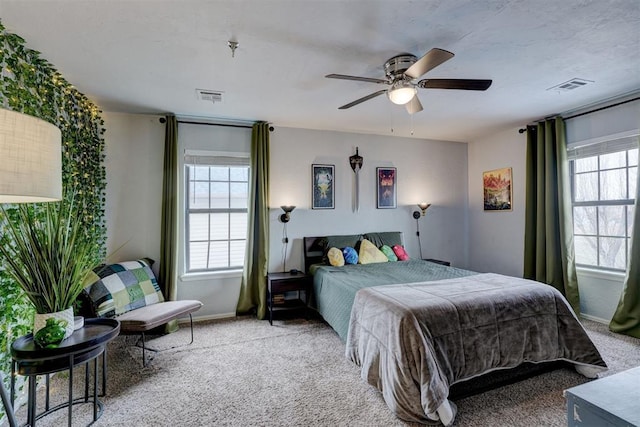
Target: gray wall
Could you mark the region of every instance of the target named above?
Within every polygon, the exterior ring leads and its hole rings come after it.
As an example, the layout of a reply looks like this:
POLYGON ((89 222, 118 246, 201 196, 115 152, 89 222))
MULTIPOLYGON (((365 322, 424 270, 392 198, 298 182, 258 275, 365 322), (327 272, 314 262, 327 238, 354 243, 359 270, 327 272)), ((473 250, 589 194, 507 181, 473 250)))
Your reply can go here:
MULTIPOLYGON (((515 127, 468 144, 397 137, 287 128, 277 128, 271 136, 270 237, 270 271, 281 271, 283 267, 282 223, 278 221, 281 204, 297 205, 288 224, 289 243, 286 268, 303 268, 302 236, 393 230, 403 232, 410 256, 419 257, 412 212, 418 202, 425 201, 433 204, 420 222, 423 257, 450 260, 454 266, 485 272, 491 271, 521 277, 523 268, 524 188, 526 137, 515 127), (509 212, 484 212, 482 204, 482 172, 503 167, 513 167, 513 210, 509 212), (336 165, 336 208, 332 210, 311 210, 311 163, 327 163, 336 165), (375 209, 375 166, 394 166, 398 172, 398 209, 375 209), (361 206, 359 212, 351 212, 353 176, 347 158, 355 152, 357 146, 365 161, 361 175, 361 206)), ((153 116, 105 113, 106 138, 108 252, 112 261, 148 256, 157 260, 159 256, 164 126, 153 116)), ((206 304, 198 315, 205 318, 234 316, 240 281, 240 272, 230 273, 180 278, 179 298, 199 298, 206 304)), ((622 275, 597 273, 581 270, 578 277, 581 295, 581 309, 587 317, 608 322, 618 301, 622 286, 622 275)), ((570 140, 594 138, 606 133, 615 133, 639 127, 640 102, 630 104, 568 121, 567 128, 570 140)), ((224 128, 210 128, 215 138, 226 139, 224 128)))

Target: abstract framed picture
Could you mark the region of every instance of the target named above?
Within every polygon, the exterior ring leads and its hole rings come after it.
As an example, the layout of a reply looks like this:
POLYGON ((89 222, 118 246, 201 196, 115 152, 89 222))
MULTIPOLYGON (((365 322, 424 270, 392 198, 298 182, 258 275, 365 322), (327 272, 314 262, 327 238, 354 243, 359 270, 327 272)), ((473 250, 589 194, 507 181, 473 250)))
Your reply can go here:
POLYGON ((316 164, 312 164, 312 209, 335 209, 335 195, 334 191, 335 187, 335 165, 316 164))
POLYGON ((512 167, 504 168, 483 172, 483 189, 484 211, 512 211, 512 167))
POLYGON ((396 168, 390 167, 376 167, 377 209, 392 209, 397 207, 397 173, 396 168))

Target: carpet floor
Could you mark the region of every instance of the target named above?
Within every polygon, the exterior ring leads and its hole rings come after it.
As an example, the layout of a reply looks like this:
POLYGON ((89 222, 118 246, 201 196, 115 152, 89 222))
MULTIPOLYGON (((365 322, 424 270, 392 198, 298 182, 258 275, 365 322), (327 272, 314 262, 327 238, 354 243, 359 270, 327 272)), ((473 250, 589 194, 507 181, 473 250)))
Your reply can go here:
MULTIPOLYGON (((108 394, 101 398, 105 412, 93 426, 408 426, 390 412, 379 392, 362 380, 358 368, 344 357, 344 345, 332 329, 320 320, 280 320, 272 324, 249 317, 195 323, 194 328, 195 339, 193 345, 183 346, 190 340, 188 324, 176 333, 149 339, 149 347, 163 350, 144 369, 141 364, 141 349, 135 346, 136 337, 118 337, 108 345, 108 394)), ((455 426, 565 426, 567 422, 563 390, 589 381, 571 369, 560 369, 457 401, 458 410, 455 426)), ((609 366, 606 376, 640 365, 640 340, 611 333, 605 325, 584 320, 585 327, 609 366)), ((87 425, 92 419, 91 404, 74 405, 73 426, 87 425)), ((51 399, 67 395, 68 374, 62 373, 52 378, 51 399)), ((39 426, 66 426, 67 410, 60 410, 37 421, 39 426)), ((83 369, 77 369, 74 383, 78 386, 75 396, 82 395, 83 369)), ((38 403, 44 402, 44 391, 39 389, 38 403)), ((19 420, 24 422, 26 410, 18 411, 19 420)))

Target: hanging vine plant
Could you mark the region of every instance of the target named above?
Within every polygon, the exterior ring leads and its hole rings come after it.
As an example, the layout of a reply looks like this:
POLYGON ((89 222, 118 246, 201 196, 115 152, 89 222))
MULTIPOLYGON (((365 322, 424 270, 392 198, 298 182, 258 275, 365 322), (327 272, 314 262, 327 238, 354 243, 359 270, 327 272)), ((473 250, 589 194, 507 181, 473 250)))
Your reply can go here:
MULTIPOLYGON (((26 47, 25 40, 19 36, 8 32, 0 21, 0 107, 34 116, 56 125, 62 132, 62 170, 63 192, 74 192, 76 201, 80 207, 78 219, 82 224, 87 236, 97 243, 94 257, 97 262, 105 258, 106 228, 104 216, 106 177, 104 162, 104 124, 97 106, 70 84, 49 62, 42 58, 40 53, 26 47)), ((0 368, 8 382, 10 367, 9 347, 16 338, 30 331, 34 307, 29 304, 20 287, 0 268, 0 330, 9 332, 0 335, 0 368)), ((0 245, 7 236, 0 229, 0 245)), ((4 414, 0 407, 0 424, 4 414)))

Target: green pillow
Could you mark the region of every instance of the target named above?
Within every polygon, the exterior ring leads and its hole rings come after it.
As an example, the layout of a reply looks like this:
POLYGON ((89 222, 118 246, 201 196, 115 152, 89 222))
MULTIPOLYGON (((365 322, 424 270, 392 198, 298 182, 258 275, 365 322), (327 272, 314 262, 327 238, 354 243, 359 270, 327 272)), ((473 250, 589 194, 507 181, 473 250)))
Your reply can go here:
POLYGON ((95 282, 88 284, 84 290, 90 298, 96 314, 100 317, 113 317, 125 313, 134 309, 164 301, 163 296, 154 274, 151 269, 152 261, 147 259, 134 260, 101 266, 95 269, 93 277, 95 282))
POLYGON ((387 245, 384 245, 380 247, 380 251, 385 255, 386 255, 388 259, 390 262, 394 262, 398 261, 398 259, 394 252, 392 248, 387 245))

